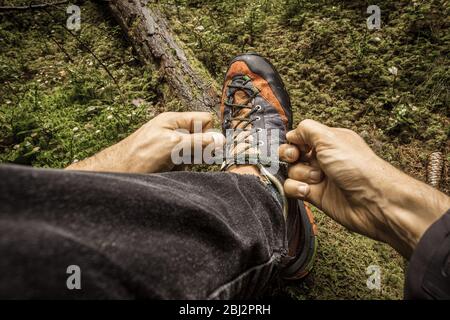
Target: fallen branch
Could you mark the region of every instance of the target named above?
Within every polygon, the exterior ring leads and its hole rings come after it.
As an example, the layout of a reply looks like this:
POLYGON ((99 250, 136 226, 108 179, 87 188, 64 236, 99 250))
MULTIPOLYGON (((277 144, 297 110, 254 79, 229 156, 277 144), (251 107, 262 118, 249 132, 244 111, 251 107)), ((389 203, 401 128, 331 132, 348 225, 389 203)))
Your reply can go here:
POLYGON ((57 6, 59 5, 66 4, 70 1, 60 1, 58 2, 49 3, 37 4, 32 4, 24 6, 0 6, 0 12, 20 11, 33 10, 38 10, 53 6, 57 6))
POLYGON ((192 59, 188 60, 184 51, 176 41, 170 30, 167 20, 158 10, 147 7, 148 0, 110 0, 107 4, 115 18, 128 36, 140 59, 144 63, 152 64, 156 63, 160 66, 162 75, 173 91, 175 95, 179 98, 186 108, 190 110, 217 111, 218 101, 217 86, 207 71, 202 69, 201 63, 192 59))

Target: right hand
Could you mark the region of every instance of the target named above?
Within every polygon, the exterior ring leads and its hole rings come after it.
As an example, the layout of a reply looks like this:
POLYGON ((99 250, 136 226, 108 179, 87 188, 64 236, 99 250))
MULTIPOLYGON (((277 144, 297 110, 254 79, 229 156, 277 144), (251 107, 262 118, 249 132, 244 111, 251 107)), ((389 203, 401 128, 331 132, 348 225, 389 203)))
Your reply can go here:
POLYGON ((312 120, 303 120, 296 129, 287 133, 287 140, 292 144, 280 146, 280 158, 292 164, 289 169, 288 176, 284 186, 286 194, 292 197, 306 200, 325 212, 332 218, 350 230, 390 244, 405 256, 409 256, 425 230, 450 207, 450 198, 425 184, 410 177, 395 168, 377 156, 357 133, 347 129, 329 127, 312 120))

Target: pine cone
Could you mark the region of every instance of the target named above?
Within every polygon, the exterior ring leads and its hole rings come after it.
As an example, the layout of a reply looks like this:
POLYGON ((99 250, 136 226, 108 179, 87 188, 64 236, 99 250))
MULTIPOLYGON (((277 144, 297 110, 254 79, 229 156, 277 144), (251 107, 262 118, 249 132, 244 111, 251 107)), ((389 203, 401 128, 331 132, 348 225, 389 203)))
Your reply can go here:
POLYGON ((439 188, 440 181, 441 181, 444 162, 443 158, 443 154, 440 152, 435 152, 430 154, 428 161, 427 172, 427 183, 436 188, 439 188))

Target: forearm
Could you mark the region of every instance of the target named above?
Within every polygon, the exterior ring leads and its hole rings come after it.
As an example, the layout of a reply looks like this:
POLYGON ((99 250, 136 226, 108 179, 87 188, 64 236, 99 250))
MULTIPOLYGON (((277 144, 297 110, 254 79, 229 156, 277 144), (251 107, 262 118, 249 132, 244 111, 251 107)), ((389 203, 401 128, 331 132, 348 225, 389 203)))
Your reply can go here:
POLYGON ((103 150, 96 154, 79 162, 74 163, 64 169, 69 170, 94 171, 106 172, 127 172, 128 169, 126 165, 126 161, 124 161, 127 156, 123 152, 126 150, 118 150, 117 144, 103 150))
POLYGON ((188 112, 186 113, 170 113, 162 114, 145 124, 131 135, 116 144, 105 149, 91 157, 79 162, 72 164, 65 169, 70 170, 76 170, 131 173, 149 173, 167 171, 171 170, 174 166, 171 157, 172 152, 179 144, 183 139, 184 145, 190 146, 190 142, 196 137, 202 140, 197 142, 202 148, 207 145, 215 143, 214 136, 218 135, 217 133, 193 135, 186 133, 181 133, 176 130, 179 129, 184 132, 189 132, 185 127, 192 128, 192 123, 198 119, 210 123, 211 115, 208 113, 198 112, 188 112))
POLYGON ((387 229, 385 241, 406 257, 409 258, 426 230, 446 212, 450 207, 450 197, 430 186, 407 175, 392 167, 389 171, 390 186, 386 188, 382 191, 381 208, 387 224, 387 229))
MULTIPOLYGON (((88 171, 111 172, 140 173, 147 173, 156 171, 161 164, 155 157, 158 152, 164 150, 161 144, 156 141, 152 134, 145 131, 151 122, 149 122, 129 136, 117 143, 80 162, 74 163, 67 167, 66 170, 77 170, 88 171)), ((160 134, 164 139, 163 135, 160 134)))

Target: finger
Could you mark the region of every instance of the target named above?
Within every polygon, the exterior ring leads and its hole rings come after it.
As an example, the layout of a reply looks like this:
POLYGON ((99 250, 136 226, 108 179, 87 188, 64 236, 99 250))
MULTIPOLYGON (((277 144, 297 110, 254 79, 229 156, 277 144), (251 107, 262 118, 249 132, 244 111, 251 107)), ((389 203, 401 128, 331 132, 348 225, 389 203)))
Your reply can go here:
POLYGON ((319 162, 317 158, 317 154, 316 149, 312 149, 307 153, 302 153, 300 158, 299 161, 317 169, 321 169, 319 162))
POLYGON ((322 171, 322 170, 319 163, 318 159, 317 159, 315 150, 312 150, 312 154, 309 157, 308 161, 308 165, 315 169, 322 171))
POLYGON ((212 127, 213 119, 212 114, 205 112, 169 112, 159 115, 162 116, 163 126, 173 130, 178 129, 182 129, 187 130, 191 133, 199 133, 211 128, 212 127))
POLYGON ((288 170, 288 177, 292 179, 296 180, 310 184, 315 184, 319 183, 322 179, 323 178, 323 174, 321 170, 305 164, 301 163, 297 163, 297 164, 290 166, 288 170))
POLYGON ((291 198, 301 199, 307 201, 311 203, 320 209, 322 204, 321 202, 323 191, 324 186, 324 182, 318 184, 314 184, 310 185, 306 183, 291 179, 286 179, 284 186, 284 190, 286 195, 291 198))
POLYGON ((213 144, 215 149, 216 148, 222 147, 225 143, 226 138, 225 137, 222 133, 211 131, 209 131, 202 134, 202 146, 205 147, 209 145, 213 144))
POLYGON ((299 159, 300 155, 300 151, 296 146, 288 144, 282 144, 279 148, 279 156, 281 160, 289 163, 293 163, 297 161, 299 159))
POLYGON ((295 129, 288 132, 287 131, 286 137, 287 141, 293 144, 298 145, 304 145, 305 143, 302 138, 303 137, 299 136, 296 130, 297 129, 295 129))
POLYGON ((286 138, 287 136, 287 140, 299 149, 299 156, 298 160, 302 161, 306 161, 306 157, 309 152, 310 152, 311 148, 310 146, 305 144, 302 138, 297 134, 296 130, 291 130, 293 131, 288 132, 286 138))
POLYGON ((288 141, 295 144, 300 145, 306 145, 311 148, 315 148, 320 139, 326 139, 331 137, 332 133, 329 127, 320 123, 310 119, 306 119, 301 122, 295 130, 288 132, 287 137, 288 141))
POLYGON ((286 179, 284 185, 284 189, 286 196, 293 198, 302 199, 306 199, 310 191, 310 186, 306 183, 291 179, 286 179))

